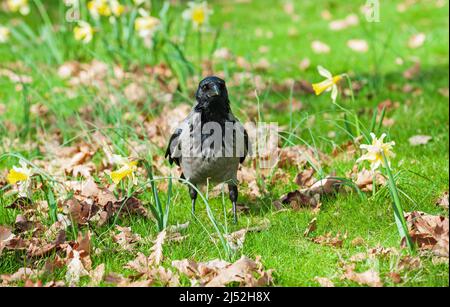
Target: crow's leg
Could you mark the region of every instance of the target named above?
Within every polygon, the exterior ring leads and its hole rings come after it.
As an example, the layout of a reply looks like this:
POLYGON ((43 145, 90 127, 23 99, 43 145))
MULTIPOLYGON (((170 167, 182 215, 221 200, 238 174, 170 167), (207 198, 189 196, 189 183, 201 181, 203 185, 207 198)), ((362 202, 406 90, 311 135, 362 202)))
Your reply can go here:
POLYGON ((233 215, 234 223, 237 223, 237 218, 236 205, 238 197, 238 190, 237 185, 233 184, 229 184, 228 187, 229 193, 229 197, 232 203, 233 207, 233 215))
POLYGON ((197 197, 197 191, 193 186, 189 186, 189 193, 191 198, 192 206, 192 214, 196 213, 195 212, 195 204, 197 197))

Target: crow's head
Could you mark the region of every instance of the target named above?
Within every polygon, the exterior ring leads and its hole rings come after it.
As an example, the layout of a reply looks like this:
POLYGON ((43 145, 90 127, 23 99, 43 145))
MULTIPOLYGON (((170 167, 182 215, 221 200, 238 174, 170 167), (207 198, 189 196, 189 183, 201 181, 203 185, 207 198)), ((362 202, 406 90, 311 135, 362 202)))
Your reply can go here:
POLYGON ((196 97, 197 103, 196 110, 201 111, 207 111, 213 113, 223 113, 229 111, 229 105, 228 92, 226 86, 225 81, 215 76, 211 76, 204 79, 200 82, 196 93, 196 97))

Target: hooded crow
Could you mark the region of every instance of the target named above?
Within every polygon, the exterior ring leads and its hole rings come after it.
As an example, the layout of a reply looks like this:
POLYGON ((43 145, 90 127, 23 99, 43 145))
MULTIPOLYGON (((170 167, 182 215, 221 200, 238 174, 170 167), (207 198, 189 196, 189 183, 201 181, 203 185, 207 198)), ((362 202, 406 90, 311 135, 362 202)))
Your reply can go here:
MULTIPOLYGON (((238 198, 237 175, 239 164, 245 160, 250 148, 248 135, 243 126, 234 116, 231 110, 225 81, 217 77, 212 76, 204 79, 200 82, 196 93, 197 104, 171 136, 165 155, 171 164, 175 163, 183 169, 181 177, 187 180, 194 186, 204 185, 208 181, 214 184, 223 183, 228 183, 229 197, 233 206, 233 212, 234 222, 237 222, 236 203, 238 198)), ((197 195, 196 189, 189 185, 189 191, 192 203, 192 211, 194 214, 197 195)))

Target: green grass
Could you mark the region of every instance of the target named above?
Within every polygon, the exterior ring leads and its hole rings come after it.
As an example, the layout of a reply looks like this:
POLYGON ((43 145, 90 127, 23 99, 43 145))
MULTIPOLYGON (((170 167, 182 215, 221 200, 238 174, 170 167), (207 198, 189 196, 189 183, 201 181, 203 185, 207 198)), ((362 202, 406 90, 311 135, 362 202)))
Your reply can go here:
MULTIPOLYGON (((449 86, 448 4, 438 9, 432 1, 420 1, 401 14, 396 11, 397 0, 381 4, 381 23, 367 23, 359 10, 363 1, 303 1, 295 4, 295 12, 300 18, 294 22, 283 10, 283 1, 254 0, 246 4, 232 1, 213 1, 214 14, 211 20, 212 26, 222 28, 217 47, 228 47, 235 55, 246 57, 252 64, 265 57, 271 64, 270 70, 260 73, 252 71, 274 86, 287 78, 316 82, 321 80, 314 67, 321 64, 335 73, 348 72, 354 74, 353 80, 366 83, 353 104, 349 98, 340 98, 340 104, 360 115, 360 120, 369 127, 372 109, 386 99, 400 102, 400 108, 387 111, 386 116, 395 120, 394 126, 381 128, 396 142, 393 166, 396 171, 402 171, 398 185, 414 202, 402 197, 405 211, 417 210, 448 216, 448 212, 433 204, 443 191, 448 191, 449 171, 449 100, 437 91, 449 86), (353 13, 359 15, 360 25, 337 32, 329 30, 328 23, 319 16, 324 9, 330 10, 334 20, 353 13), (355 53, 346 46, 347 39, 360 38, 369 41, 370 51, 364 54, 355 53), (427 33, 426 43, 418 49, 408 49, 407 44, 410 35, 420 32, 427 33), (421 60, 421 73, 413 80, 404 80, 402 73, 413 64, 414 57, 421 60), (434 139, 425 146, 411 147, 407 139, 416 134, 430 134, 434 139), (332 52, 324 55, 313 54, 309 43, 315 39, 328 43, 332 52), (423 90, 418 96, 401 91, 406 83, 423 90), (310 58, 311 66, 304 72, 297 67, 304 57, 310 58), (273 39, 255 36, 256 29, 273 32, 273 39), (296 27, 298 34, 293 37, 288 35, 289 27, 296 27), (265 55, 258 51, 260 46, 270 47, 265 55), (405 60, 401 67, 394 62, 398 56, 405 60)), ((254 201, 248 199, 245 187, 241 188, 240 201, 251 206, 249 215, 240 214, 238 226, 231 224, 231 204, 226 197, 229 232, 269 219, 271 228, 257 233, 249 233, 241 253, 253 258, 260 254, 265 267, 275 269, 275 286, 318 286, 313 277, 327 277, 340 286, 353 286, 357 284, 340 279, 342 272, 341 261, 375 246, 399 247, 399 238, 388 191, 383 191, 363 202, 356 193, 325 199, 317 219, 317 229, 313 234, 348 232, 343 248, 320 246, 303 237, 303 233, 313 215, 310 210, 275 212, 270 203, 282 195, 297 188, 293 181, 297 170, 288 171, 290 184, 278 183, 269 186, 268 195, 254 201), (358 236, 364 239, 364 246, 353 247, 350 242, 358 236)), ((75 88, 77 96, 70 99, 65 92, 59 94, 54 88, 67 88, 67 83, 59 79, 56 73, 58 67, 45 45, 22 44, 14 40, 11 44, 0 45, 0 69, 18 61, 24 66, 23 73, 31 76, 34 80, 20 93, 6 77, 0 77, 0 102, 7 106, 6 114, 0 114, 0 141, 16 139, 22 132, 21 142, 11 147, 2 141, 0 153, 17 152, 31 159, 43 157, 37 145, 43 141, 41 134, 61 133, 61 139, 69 144, 77 137, 88 138, 95 126, 114 127, 103 132, 112 139, 117 150, 128 151, 127 142, 149 143, 136 130, 139 114, 146 120, 159 115, 162 105, 154 106, 150 96, 142 107, 129 103, 120 90, 111 89, 120 99, 113 108, 108 98, 89 88, 75 88), (52 119, 25 115, 27 99, 31 103, 41 103, 49 108, 52 119), (85 105, 93 108, 94 126, 76 115, 85 105), (4 126, 5 120, 16 124, 17 131, 9 131, 4 126), (125 113, 131 114, 131 120, 126 118, 125 113)), ((292 133, 330 154, 333 146, 348 141, 348 137, 342 130, 341 112, 332 105, 327 94, 319 97, 294 91, 292 97, 303 104, 302 110, 289 115, 290 91, 275 91, 270 88, 258 93, 265 121, 273 121, 288 126, 291 120, 298 128, 292 133), (335 138, 328 138, 329 131, 337 133, 335 138), (314 123, 308 123, 309 117, 315 117, 314 123)), ((179 243, 169 243, 164 246, 164 265, 169 267, 172 260, 188 258, 202 261, 224 256, 220 246, 208 239, 214 232, 203 202, 197 201, 197 220, 191 217, 189 195, 185 186, 175 183, 168 224, 191 222, 186 232, 187 239, 179 243)), ((95 230, 93 237, 94 246, 101 253, 92 256, 93 266, 105 263, 108 272, 131 273, 122 267, 135 257, 135 253, 119 252, 106 226, 95 230)), ((403 272, 401 286, 449 286, 449 264, 433 264, 430 258, 422 257, 422 268, 403 272)), ((100 41, 93 52, 86 47, 78 48, 69 31, 57 41, 63 59, 86 61, 97 58, 110 64, 114 62, 100 41)), ((229 89, 233 110, 243 121, 258 102, 251 94, 255 86, 250 82, 229 89)), ((117 220, 119 225, 128 226, 143 237, 155 238, 157 227, 147 219, 129 217, 117 220)), ((21 253, 3 252, 0 263, 0 274, 14 272, 25 264, 21 253)), ((395 258, 359 264, 357 269, 377 268, 386 286, 395 286, 387 276, 395 258)), ((19 211, 4 208, 14 199, 0 195, 0 225, 12 225, 19 211)), ((353 167, 354 161, 333 160, 324 172, 344 176, 353 167)), ((141 45, 130 51, 130 56, 139 66, 153 61, 141 45)), ((240 69, 232 62, 216 61, 215 71, 224 71, 228 81, 240 69)), ((223 224, 224 220, 221 197, 214 197, 209 203, 217 220, 223 224)), ((190 32, 186 52, 191 62, 196 63, 196 37, 190 32)), ((204 55, 212 48, 213 32, 204 35, 204 55)), ((15 164, 15 159, 0 160, 0 171, 15 164)), ((135 249, 148 255, 152 243, 144 243, 135 249)), ((187 99, 180 93, 168 107, 174 107, 187 99)), ((34 13, 26 19, 29 24, 40 24, 39 17, 34 13)), ((64 268, 45 279, 64 279, 64 268)), ((9 21, 9 15, 0 13, 0 25, 9 21)), ((182 27, 175 17, 174 34, 182 27)), ((141 195, 144 201, 151 201, 150 192, 141 195)), ((177 6, 172 13, 177 17, 183 8, 177 6)), ((163 155, 162 149, 154 148, 153 154, 163 155)), ((38 267, 46 262, 43 258, 35 263, 38 267)), ((161 3, 156 1, 153 9, 159 10, 161 3)), ((146 84, 147 91, 153 91, 152 84, 146 84)), ((55 8, 50 15, 58 15, 55 8)), ((162 191, 163 202, 167 194, 162 191)))

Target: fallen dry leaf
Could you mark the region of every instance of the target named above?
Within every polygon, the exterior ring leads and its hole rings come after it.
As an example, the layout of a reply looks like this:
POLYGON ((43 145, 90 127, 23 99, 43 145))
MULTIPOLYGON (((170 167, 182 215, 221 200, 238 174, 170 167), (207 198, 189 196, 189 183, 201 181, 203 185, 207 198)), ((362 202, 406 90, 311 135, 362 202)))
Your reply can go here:
POLYGON ((300 186, 299 187, 303 188, 305 187, 309 187, 314 184, 315 180, 313 176, 315 172, 316 171, 312 168, 309 168, 297 174, 296 178, 295 179, 295 183, 300 186))
POLYGON ((368 249, 368 255, 371 257, 379 257, 386 258, 391 256, 392 255, 397 255, 400 253, 394 248, 387 248, 380 246, 376 246, 378 247, 368 249))
POLYGON ((159 281, 163 286, 174 287, 179 287, 180 285, 180 281, 178 275, 174 274, 170 269, 163 268, 162 266, 157 267, 159 268, 154 269, 153 274, 155 277, 155 279, 159 281))
POLYGON ((88 271, 85 269, 83 264, 80 258, 80 253, 74 249, 73 253, 73 257, 70 261, 67 266, 66 278, 66 282, 71 286, 76 286, 79 282, 81 277, 89 275, 88 271))
POLYGON ((186 230, 188 227, 190 223, 188 220, 187 222, 180 224, 177 223, 177 225, 171 225, 167 228, 167 232, 170 233, 174 233, 186 230))
POLYGON ((232 60, 233 55, 230 49, 223 47, 225 48, 220 48, 216 49, 213 55, 214 58, 216 59, 229 61, 232 60))
POLYGON ((0 257, 2 254, 3 249, 7 246, 8 242, 16 236, 12 233, 12 231, 8 227, 2 226, 0 224, 0 257))
POLYGON ((345 233, 342 237, 339 232, 333 237, 331 233, 331 231, 324 236, 318 236, 314 238, 311 238, 311 241, 318 244, 327 246, 338 247, 342 247, 342 243, 343 244, 345 239, 347 239, 347 233, 345 233))
POLYGON ((64 243, 66 236, 64 230, 60 230, 54 241, 50 243, 44 240, 33 237, 29 240, 25 240, 25 245, 27 245, 27 251, 26 253, 28 258, 39 258, 47 255, 59 248, 62 243, 64 243))
POLYGON ((138 256, 133 260, 127 263, 126 267, 132 269, 136 271, 142 275, 146 275, 149 278, 153 278, 154 273, 153 269, 159 266, 163 259, 163 252, 162 248, 166 238, 167 232, 165 229, 158 234, 156 238, 153 242, 155 244, 151 248, 151 253, 148 258, 143 253, 138 253, 138 256))
POLYGON ((324 277, 315 277, 314 280, 319 283, 321 287, 333 287, 335 286, 333 282, 329 279, 324 277))
MULTIPOLYGON (((307 194, 297 190, 293 191, 286 194, 286 195, 281 197, 279 201, 281 204, 288 205, 295 210, 299 210, 302 208, 309 208, 316 209, 320 207, 320 195, 318 194, 311 196, 307 194)), ((273 203, 275 207, 279 207, 278 201, 273 203)), ((276 209, 281 209, 280 207, 276 209)))
POLYGON ((343 159, 349 161, 354 160, 355 155, 356 155, 359 150, 359 146, 361 143, 362 139, 361 135, 360 137, 355 138, 352 140, 350 140, 343 144, 334 148, 332 154, 335 157, 341 158, 339 157, 343 155, 343 159))
POLYGON ((338 192, 343 183, 342 180, 331 177, 327 177, 323 179, 316 182, 311 186, 305 189, 292 191, 281 197, 279 201, 275 201, 273 204, 279 211, 280 204, 289 204, 294 210, 298 210, 302 208, 312 208, 316 211, 318 211, 321 205, 320 200, 321 195, 327 195, 332 194, 338 192))
POLYGON ((365 261, 368 257, 368 255, 366 253, 362 252, 351 256, 349 259, 350 262, 360 262, 365 261))
POLYGON ((446 88, 441 88, 438 90, 439 94, 440 94, 444 97, 449 98, 449 89, 448 87, 446 88))
POLYGON ((253 272, 257 270, 257 264, 252 260, 244 256, 239 259, 239 260, 223 269, 219 271, 217 275, 206 284, 206 286, 213 287, 224 286, 232 282, 242 282, 249 281, 254 279, 253 272))
POLYGON ((150 257, 146 257, 143 253, 139 252, 136 258, 128 262, 125 266, 125 268, 131 269, 137 272, 141 275, 147 275, 147 277, 151 277, 152 276, 151 269, 151 264, 150 257))
POLYGON ((421 47, 425 42, 426 38, 426 34, 424 33, 418 33, 411 36, 408 42, 408 47, 412 49, 415 49, 421 47))
POLYGON ((279 211, 281 208, 281 204, 290 205, 294 210, 298 210, 305 207, 308 208, 312 208, 318 211, 321 205, 320 200, 320 196, 332 194, 338 192, 343 182, 339 179, 331 177, 327 177, 323 179, 316 182, 308 188, 300 190, 296 190, 288 193, 280 198, 280 200, 274 202, 273 204, 279 211))
POLYGON ((441 197, 436 201, 436 205, 448 210, 449 208, 449 192, 447 191, 443 193, 441 197))
POLYGON ((343 235, 341 235, 339 231, 336 235, 337 236, 332 236, 331 232, 330 232, 325 235, 321 235, 310 239, 313 242, 322 245, 334 247, 342 247, 344 240, 347 239, 347 232, 343 235))
POLYGON ((388 275, 390 279, 391 279, 393 283, 398 284, 402 282, 402 279, 400 274, 396 272, 390 272, 388 275))
POLYGON ((166 228, 166 236, 165 241, 168 242, 179 242, 187 238, 187 235, 182 236, 181 232, 185 231, 188 227, 190 223, 189 221, 187 222, 182 224, 172 225, 166 228))
POLYGON ((415 257, 407 255, 408 256, 403 256, 399 261, 397 265, 397 269, 400 271, 405 270, 417 269, 421 267, 421 261, 419 257, 415 257))
POLYGON ((347 46, 352 50, 359 53, 364 53, 368 52, 369 48, 367 41, 360 39, 352 39, 347 41, 347 46))
POLYGON ((245 228, 240 230, 233 232, 229 234, 225 234, 224 236, 230 248, 235 251, 242 249, 244 244, 245 238, 248 231, 249 230, 245 228))
POLYGON ((310 236, 308 235, 313 232, 317 229, 317 218, 313 218, 308 224, 307 228, 306 229, 303 234, 304 237, 310 236))
POLYGON ((42 272, 38 270, 34 270, 30 268, 27 268, 23 267, 18 269, 15 273, 11 274, 4 274, 0 275, 0 279, 2 282, 0 285, 2 285, 6 286, 12 284, 10 283, 15 283, 19 281, 25 281, 31 278, 37 278, 42 272))
POLYGON ((410 236, 414 243, 416 243, 421 250, 431 250, 436 256, 449 258, 449 221, 448 217, 431 215, 417 211, 405 213, 410 236))
MULTIPOLYGON (((134 277, 145 278, 140 280, 144 286, 148 286, 152 284, 156 281, 160 282, 166 286, 179 286, 179 279, 177 275, 173 274, 171 270, 164 268, 158 264, 153 260, 154 256, 150 255, 148 258, 143 254, 139 252, 137 256, 134 260, 130 261, 126 264, 125 268, 134 270, 140 274, 134 277)), ((120 286, 131 286, 131 285, 128 279, 119 276, 119 280, 114 282, 120 286)))
POLYGON ((88 286, 95 287, 99 285, 103 280, 105 275, 105 264, 103 263, 99 265, 89 273, 90 281, 88 285, 88 286))
POLYGON ((247 193, 246 193, 249 197, 250 199, 254 200, 262 196, 265 191, 263 187, 261 187, 258 183, 256 170, 252 167, 247 167, 243 165, 241 165, 238 171, 238 178, 239 182, 247 183, 248 189, 247 193))
POLYGON ((385 185, 387 181, 386 179, 380 172, 376 171, 368 170, 364 168, 360 171, 358 173, 358 168, 356 165, 351 176, 351 177, 355 178, 354 181, 357 186, 361 191, 366 192, 372 192, 373 190, 373 185, 374 181, 377 186, 383 186, 385 185))
POLYGON ((152 252, 149 257, 149 259, 150 265, 159 266, 161 263, 163 259, 163 251, 162 249, 167 233, 165 229, 158 234, 153 246, 152 245, 151 252, 152 252))
POLYGON ((91 218, 99 211, 99 207, 94 204, 90 204, 86 202, 81 202, 75 198, 71 198, 65 202, 64 206, 68 207, 68 213, 72 221, 80 225, 84 225, 88 223, 91 218))
POLYGON ((8 78, 11 82, 16 83, 20 83, 18 84, 24 83, 28 84, 33 82, 33 80, 30 76, 17 74, 11 70, 7 69, 0 69, 0 77, 4 77, 8 78))
POLYGON ((304 60, 303 58, 299 64, 299 67, 301 71, 305 71, 310 67, 311 63, 310 59, 308 58, 304 58, 304 60))
POLYGON ((321 15, 322 19, 326 20, 330 20, 332 17, 332 13, 331 15, 330 11, 326 10, 323 10, 321 13, 321 15))
POLYGON ((131 228, 132 227, 122 227, 116 224, 116 228, 119 232, 117 234, 113 235, 113 240, 124 250, 128 251, 132 251, 137 243, 142 239, 138 234, 136 234, 132 233, 131 228))
POLYGON ((355 14, 350 14, 352 15, 348 15, 345 19, 335 20, 330 22, 329 25, 330 30, 334 31, 338 31, 343 30, 351 26, 354 26, 358 24, 359 23, 359 19, 357 15, 355 14))
POLYGON ((316 40, 311 43, 311 47, 314 53, 319 54, 326 54, 330 52, 331 50, 331 49, 326 43, 316 40))
POLYGON ((395 109, 398 109, 400 106, 400 102, 397 101, 393 102, 390 98, 379 103, 377 107, 378 108, 378 112, 382 112, 383 108, 384 109, 387 111, 395 109))
POLYGON ((365 243, 364 239, 360 237, 358 237, 354 238, 351 242, 351 245, 355 247, 358 246, 364 245, 365 243))
POLYGON ((234 263, 229 263, 225 261, 216 259, 208 262, 198 263, 186 259, 173 261, 172 264, 179 272, 190 277, 192 284, 197 285, 214 287, 225 286, 231 283, 237 283, 241 286, 266 286, 272 284, 273 280, 272 275, 272 270, 264 271, 258 256, 255 261, 243 256, 234 263))
POLYGON ((325 178, 320 180, 314 183, 313 185, 306 189, 300 191, 309 195, 323 195, 337 193, 343 184, 343 181, 339 179, 332 177, 327 177, 325 178))
POLYGON ((189 113, 192 107, 186 104, 182 104, 174 108, 172 107, 168 108, 167 106, 161 113, 161 115, 150 122, 144 122, 144 126, 146 129, 146 134, 149 139, 155 144, 159 147, 162 148, 167 145, 167 136, 174 132, 174 131, 181 122, 189 113))
MULTIPOLYGON (((242 249, 244 244, 247 233, 252 232, 260 232, 266 230, 270 227, 270 220, 266 219, 263 219, 251 227, 247 227, 233 232, 229 234, 224 234, 224 237, 228 244, 231 249, 235 251, 242 249)), ((216 242, 218 241, 217 236, 213 236, 213 240, 216 242)))
POLYGON ((403 75, 405 79, 411 80, 415 78, 419 75, 421 70, 421 66, 420 62, 416 62, 409 68, 405 71, 404 71, 403 75))
POLYGON ((104 277, 104 281, 107 283, 115 285, 118 287, 147 287, 151 286, 153 281, 148 279, 133 281, 128 278, 125 277, 120 274, 114 273, 109 273, 104 277))
POLYGON ((358 273, 354 271, 355 267, 354 265, 348 265, 345 267, 345 271, 341 279, 345 279, 353 281, 359 284, 371 286, 369 287, 382 287, 383 285, 378 272, 372 269, 370 269, 364 272, 360 273, 358 273))
POLYGON ((262 57, 259 61, 254 64, 254 66, 255 70, 262 71, 266 71, 270 68, 271 64, 270 63, 267 59, 263 58, 262 57))
POLYGON ((127 100, 134 103, 144 103, 148 97, 149 96, 146 91, 144 87, 135 82, 133 82, 126 86, 124 90, 124 94, 127 100))
POLYGON ((432 138, 431 136, 423 135, 417 135, 409 138, 409 140, 408 140, 411 146, 415 146, 424 145, 428 143, 432 138))
POLYGON ((0 115, 1 115, 5 114, 7 109, 6 110, 6 105, 2 103, 0 103, 0 115))
POLYGON ((41 287, 43 286, 42 281, 38 280, 35 282, 31 281, 33 280, 27 279, 25 282, 24 287, 28 288, 29 287, 41 287))

